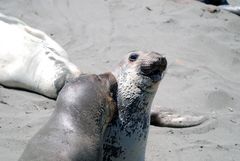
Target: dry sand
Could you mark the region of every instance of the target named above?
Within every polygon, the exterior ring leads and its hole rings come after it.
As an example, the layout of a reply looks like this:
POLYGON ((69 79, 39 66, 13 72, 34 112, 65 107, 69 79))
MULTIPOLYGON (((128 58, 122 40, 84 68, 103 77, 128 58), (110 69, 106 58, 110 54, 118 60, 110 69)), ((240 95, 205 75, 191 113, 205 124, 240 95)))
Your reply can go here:
MULTIPOLYGON (((155 107, 159 106, 171 108, 181 112, 188 111, 197 112, 209 115, 210 120, 200 126, 184 129, 178 129, 151 127, 147 148, 146 161, 240 161, 240 155, 240 34, 240 17, 224 11, 214 13, 210 13, 207 6, 198 2, 186 0, 130 0, 126 1, 120 0, 103 0, 99 1, 89 0, 64 0, 60 1, 54 0, 1 0, 0 5, 0 12, 19 18, 31 26, 43 30, 66 49, 72 61, 84 71, 94 73, 100 73, 112 69, 123 56, 129 51, 137 49, 144 50, 153 50, 165 54, 169 61, 168 71, 165 78, 161 84, 154 102, 155 107)), ((55 106, 55 101, 33 93, 0 87, 0 161, 16 161, 21 154, 27 142, 47 120, 55 106)), ((238 0, 231 0, 233 4, 240 4, 238 0)))

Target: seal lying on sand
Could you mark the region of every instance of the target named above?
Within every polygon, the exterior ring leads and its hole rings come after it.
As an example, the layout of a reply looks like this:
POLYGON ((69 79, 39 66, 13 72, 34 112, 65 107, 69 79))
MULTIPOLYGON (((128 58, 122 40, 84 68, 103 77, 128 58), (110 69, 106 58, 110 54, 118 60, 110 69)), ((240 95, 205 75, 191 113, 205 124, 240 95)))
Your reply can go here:
POLYGON ((117 90, 115 89, 116 82, 114 78, 111 74, 98 75, 83 75, 76 79, 66 84, 59 94, 57 101, 57 106, 50 119, 44 127, 31 139, 19 161, 97 161, 101 161, 102 155, 103 134, 107 125, 111 120, 116 109, 115 101, 112 98, 111 90, 117 90))
POLYGON ((33 91, 52 98, 56 98, 58 93, 65 83, 65 80, 71 77, 75 77, 79 76, 80 72, 77 67, 68 60, 67 53, 54 41, 44 33, 36 29, 32 28, 28 26, 23 22, 15 18, 7 16, 0 14, 0 42, 1 46, 0 55, 0 84, 9 87, 25 89, 31 91, 33 91))
POLYGON ((240 16, 240 6, 234 6, 228 5, 230 4, 226 1, 228 0, 198 0, 198 1, 208 4, 219 6, 219 8, 233 13, 240 16))

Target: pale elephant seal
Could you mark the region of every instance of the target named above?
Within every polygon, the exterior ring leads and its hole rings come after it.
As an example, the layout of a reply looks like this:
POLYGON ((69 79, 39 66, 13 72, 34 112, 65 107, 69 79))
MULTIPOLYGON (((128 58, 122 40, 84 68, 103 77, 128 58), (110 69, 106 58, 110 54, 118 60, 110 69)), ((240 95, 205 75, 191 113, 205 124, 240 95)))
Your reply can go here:
POLYGON ((113 73, 116 78, 118 84, 117 99, 117 103, 118 115, 115 117, 113 119, 108 126, 105 133, 105 141, 103 147, 104 151, 103 161, 144 161, 147 139, 150 123, 150 110, 153 99, 158 88, 159 82, 163 78, 164 72, 167 66, 167 60, 161 55, 155 52, 147 52, 137 51, 130 53, 121 61, 119 65, 113 73))
POLYGON ((28 26, 23 22, 15 18, 7 16, 0 14, 0 45, 1 43, 0 52, 0 84, 8 87, 26 89, 26 90, 33 91, 52 98, 56 98, 58 93, 65 83, 66 80, 75 77, 79 76, 80 72, 76 66, 69 61, 67 54, 59 45, 44 33, 36 29, 32 28, 28 26))
POLYGON ((114 77, 110 74, 98 75, 83 75, 76 79, 66 84, 60 93, 57 99, 57 106, 50 119, 42 129, 31 139, 19 161, 102 161, 102 154, 103 134, 108 123, 112 118, 116 108, 115 100, 114 102, 113 98, 111 90, 117 91, 114 86, 116 83, 114 77))

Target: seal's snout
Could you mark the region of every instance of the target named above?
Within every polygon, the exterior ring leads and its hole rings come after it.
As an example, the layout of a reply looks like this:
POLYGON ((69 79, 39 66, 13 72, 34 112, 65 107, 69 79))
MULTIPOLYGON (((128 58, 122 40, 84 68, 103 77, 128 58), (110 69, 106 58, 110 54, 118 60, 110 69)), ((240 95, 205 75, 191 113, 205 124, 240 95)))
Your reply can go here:
POLYGON ((158 60, 160 70, 163 71, 165 71, 167 67, 167 59, 164 57, 159 58, 159 62, 158 60))
POLYGON ((141 71, 144 76, 147 76, 153 80, 153 82, 156 82, 161 80, 164 72, 166 70, 167 66, 167 59, 159 54, 154 53, 153 55, 150 55, 149 60, 144 62, 141 66, 141 71))

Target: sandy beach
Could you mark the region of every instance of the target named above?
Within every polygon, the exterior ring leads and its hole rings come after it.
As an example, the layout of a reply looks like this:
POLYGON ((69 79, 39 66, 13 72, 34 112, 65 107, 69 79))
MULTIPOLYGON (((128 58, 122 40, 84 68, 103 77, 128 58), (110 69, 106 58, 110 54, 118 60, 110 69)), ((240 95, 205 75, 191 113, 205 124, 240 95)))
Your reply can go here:
MULTIPOLYGON (((120 0, 104 0, 100 1, 88 0, 64 0, 60 1, 54 0, 1 0, 0 5, 0 12, 21 19, 29 25, 45 32, 61 45, 68 53, 72 62, 78 66, 82 71, 90 73, 100 73, 112 70, 126 53, 133 50, 139 50, 156 51, 165 55, 168 60, 168 69, 153 102, 153 108, 176 110, 180 113, 198 113, 209 116, 209 120, 199 126, 181 129, 173 128, 163 128, 151 126, 148 141, 146 156, 146 161, 240 161, 240 31, 240 17, 225 11, 213 11, 214 6, 209 6, 192 0, 130 0, 126 1, 120 0)), ((55 101, 34 93, 20 90, 4 88, 0 85, 0 161, 17 161, 24 149, 28 141, 44 124, 48 119, 55 107, 55 101)), ((231 0, 230 3, 234 5, 240 5, 239 0, 231 0)))

